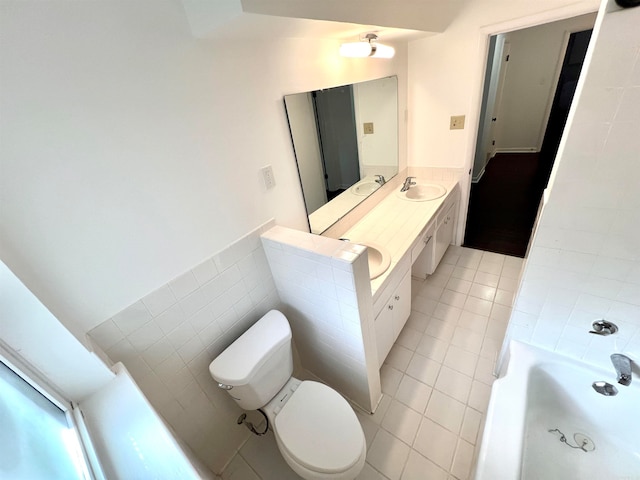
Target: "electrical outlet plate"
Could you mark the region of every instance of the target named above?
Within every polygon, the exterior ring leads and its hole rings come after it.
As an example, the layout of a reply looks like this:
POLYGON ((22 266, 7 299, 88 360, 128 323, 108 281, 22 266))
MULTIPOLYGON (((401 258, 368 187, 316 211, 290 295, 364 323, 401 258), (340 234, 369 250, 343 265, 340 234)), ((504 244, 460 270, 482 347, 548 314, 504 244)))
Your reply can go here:
POLYGON ((450 128, 451 130, 456 129, 464 129, 465 119, 465 115, 460 115, 458 116, 451 116, 450 119, 450 128))
POLYGON ((275 180, 272 167, 271 165, 268 165, 262 168, 261 167, 261 171, 263 179, 266 189, 270 189, 274 187, 276 183, 275 180))

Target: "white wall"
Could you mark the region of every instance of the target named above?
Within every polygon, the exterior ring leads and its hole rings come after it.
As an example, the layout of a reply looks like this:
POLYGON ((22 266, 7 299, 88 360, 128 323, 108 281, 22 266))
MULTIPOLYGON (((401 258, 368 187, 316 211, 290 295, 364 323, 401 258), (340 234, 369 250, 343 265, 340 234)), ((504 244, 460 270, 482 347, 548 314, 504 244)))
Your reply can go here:
POLYGON ((621 10, 610 0, 608 5, 611 12, 604 16, 594 48, 586 55, 587 74, 581 78, 554 169, 549 197, 541 215, 516 301, 507 337, 524 341, 611 369, 609 355, 617 351, 625 352, 640 362, 640 226, 638 219, 640 192, 637 185, 640 175, 638 126, 640 122, 640 29, 640 8, 621 10), (620 326, 618 334, 605 337, 588 334, 592 321, 604 317, 620 326))
POLYGON ((496 150, 510 152, 539 151, 542 145, 548 116, 555 91, 559 69, 562 64, 569 34, 574 32, 591 29, 595 20, 595 13, 507 33, 504 40, 510 44, 509 61, 500 106, 497 116, 496 150))
POLYGON ((0 262, 0 344, 9 348, 11 353, 17 355, 52 385, 67 400, 77 402, 90 395, 102 387, 114 377, 113 373, 105 366, 99 358, 85 348, 46 308, 20 281, 4 264, 0 262))
MULTIPOLYGON (((282 99, 285 94, 399 74, 400 109, 406 108, 406 49, 398 46, 395 60, 343 59, 338 56, 338 40, 300 39, 197 40, 192 37, 182 7, 174 1, 25 2, 2 1, 0 61, 2 88, 0 95, 0 191, 0 257, 77 337, 197 264, 272 217, 280 224, 306 230, 305 212, 282 99), (277 184, 274 190, 265 191, 258 169, 271 163, 277 184)), ((401 161, 405 162, 406 130, 401 126, 401 161)))
MULTIPOLYGON (((598 10, 599 0, 584 0, 576 2, 569 0, 550 0, 535 2, 522 2, 487 0, 479 0, 468 3, 444 33, 409 43, 409 144, 408 161, 410 166, 435 166, 472 169, 479 113, 481 104, 482 84, 487 53, 489 35, 508 31, 598 10), (449 116, 466 114, 465 130, 449 130, 449 116)), ((466 217, 470 176, 462 179, 462 201, 458 232, 458 240, 462 239, 466 217)))
POLYGON ((397 170, 398 142, 398 126, 399 118, 397 94, 397 79, 393 77, 374 82, 367 82, 354 85, 354 98, 359 157, 361 168, 361 178, 369 174, 383 174, 387 176, 389 171, 397 170), (365 134, 363 123, 370 122, 374 124, 374 134, 365 134), (390 167, 379 171, 375 171, 378 166, 390 167))

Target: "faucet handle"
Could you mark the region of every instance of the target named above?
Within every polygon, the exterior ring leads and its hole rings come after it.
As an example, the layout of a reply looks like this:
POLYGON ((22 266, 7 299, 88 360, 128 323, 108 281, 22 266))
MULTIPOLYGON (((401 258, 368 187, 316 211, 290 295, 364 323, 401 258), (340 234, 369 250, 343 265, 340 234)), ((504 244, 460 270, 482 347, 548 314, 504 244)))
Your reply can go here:
POLYGON ((617 333, 618 329, 617 325, 611 322, 601 319, 593 322, 592 325, 593 330, 588 332, 597 335, 606 336, 617 333))
POLYGON ((632 374, 631 359, 625 355, 617 353, 615 353, 610 356, 610 358, 617 374, 617 380, 619 384, 627 386, 631 384, 632 378, 632 374))

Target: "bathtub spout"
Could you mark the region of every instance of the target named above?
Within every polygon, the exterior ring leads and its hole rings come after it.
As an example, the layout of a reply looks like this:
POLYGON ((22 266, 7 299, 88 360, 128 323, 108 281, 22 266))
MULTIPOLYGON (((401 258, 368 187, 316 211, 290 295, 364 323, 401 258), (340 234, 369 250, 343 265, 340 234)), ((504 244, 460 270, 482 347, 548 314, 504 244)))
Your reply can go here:
POLYGON ((627 386, 631 384, 632 378, 631 360, 627 356, 620 354, 611 354, 611 357, 610 357, 617 374, 617 380, 619 384, 627 386))

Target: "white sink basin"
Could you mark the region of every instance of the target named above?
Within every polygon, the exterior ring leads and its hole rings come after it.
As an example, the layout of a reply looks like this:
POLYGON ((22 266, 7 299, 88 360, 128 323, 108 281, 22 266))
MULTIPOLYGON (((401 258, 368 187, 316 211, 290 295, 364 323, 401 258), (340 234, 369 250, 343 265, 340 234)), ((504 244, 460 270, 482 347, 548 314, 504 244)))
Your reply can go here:
POLYGON ((436 199, 441 197, 447 193, 447 189, 442 186, 437 184, 421 183, 410 187, 410 189, 404 192, 397 191, 397 196, 405 200, 414 201, 427 201, 436 199))
POLYGON ((391 256, 385 247, 369 241, 355 241, 355 243, 366 246, 368 251, 368 260, 370 277, 371 281, 386 272, 390 265, 391 261, 391 256))
POLYGON ((357 184, 351 187, 351 192, 356 195, 365 196, 369 195, 378 189, 381 185, 374 181, 368 181, 361 183, 357 184))

